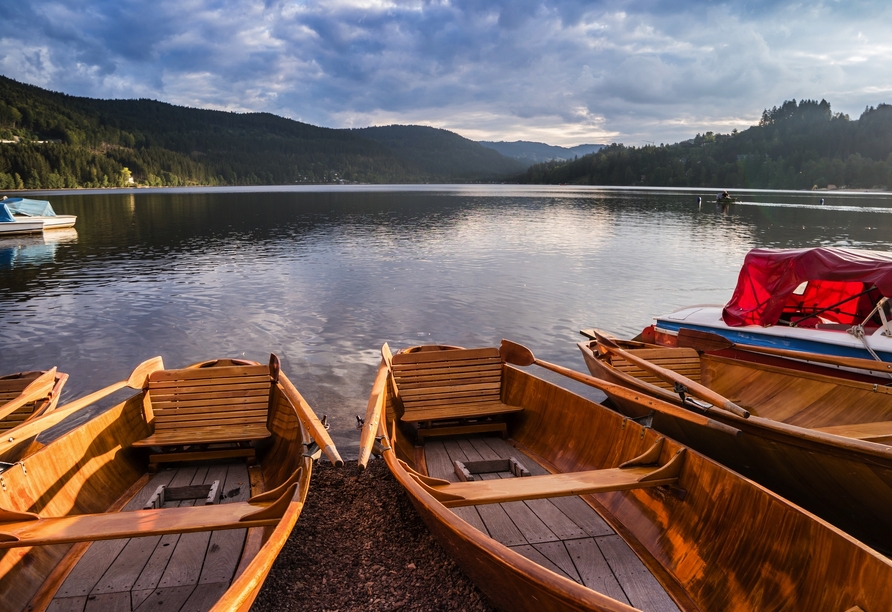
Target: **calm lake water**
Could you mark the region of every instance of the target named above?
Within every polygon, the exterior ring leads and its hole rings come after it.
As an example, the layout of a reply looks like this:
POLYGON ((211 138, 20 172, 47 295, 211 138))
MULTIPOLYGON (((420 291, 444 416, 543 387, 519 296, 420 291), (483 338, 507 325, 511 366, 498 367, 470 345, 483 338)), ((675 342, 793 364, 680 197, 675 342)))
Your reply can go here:
POLYGON ((217 357, 243 357, 265 362, 270 352, 279 354, 285 371, 319 414, 329 414, 333 437, 345 458, 357 454, 356 414, 363 414, 384 341, 394 348, 430 342, 474 346, 496 345, 503 336, 527 345, 541 358, 584 371, 577 347, 579 328, 596 326, 627 336, 636 334, 656 315, 694 303, 724 303, 730 297, 743 256, 753 247, 845 246, 889 251, 892 244, 892 195, 784 192, 738 192, 745 202, 717 210, 710 192, 559 187, 498 186, 324 187, 45 193, 58 213, 78 215, 76 230, 47 233, 44 237, 0 238, 0 373, 57 367, 71 375, 63 402, 124 378, 137 363, 160 354, 169 368, 217 357))

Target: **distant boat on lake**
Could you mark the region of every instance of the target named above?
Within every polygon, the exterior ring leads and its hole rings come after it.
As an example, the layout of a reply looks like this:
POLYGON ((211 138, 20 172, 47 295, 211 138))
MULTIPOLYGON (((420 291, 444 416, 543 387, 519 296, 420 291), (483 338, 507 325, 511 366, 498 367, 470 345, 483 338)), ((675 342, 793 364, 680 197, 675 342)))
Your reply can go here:
POLYGON ((23 198, 13 198, 3 197, 0 201, 0 235, 39 232, 50 229, 70 228, 74 226, 77 218, 75 215, 57 215, 48 201, 23 198))

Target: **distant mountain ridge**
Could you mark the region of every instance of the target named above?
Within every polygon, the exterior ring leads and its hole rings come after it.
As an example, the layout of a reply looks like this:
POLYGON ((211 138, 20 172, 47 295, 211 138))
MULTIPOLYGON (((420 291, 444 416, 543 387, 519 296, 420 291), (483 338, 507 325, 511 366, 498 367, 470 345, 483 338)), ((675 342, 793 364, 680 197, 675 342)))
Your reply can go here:
POLYGON ((530 164, 520 162, 485 146, 469 147, 470 141, 452 132, 436 128, 421 126, 392 125, 388 126, 354 129, 353 132, 387 147, 402 161, 415 164, 431 175, 470 176, 481 168, 487 168, 490 173, 508 175, 525 170, 530 164))
POLYGON ((480 141, 481 145, 497 151, 504 156, 524 161, 531 164, 559 160, 569 160, 596 152, 607 146, 602 144, 584 144, 571 147, 563 147, 536 142, 524 141, 504 142, 480 141))
POLYGON ((56 93, 0 76, 0 189, 124 186, 131 184, 154 185, 236 185, 351 182, 384 183, 495 181, 522 171, 528 166, 454 133, 424 126, 392 126, 359 130, 322 128, 266 113, 237 113, 181 107, 151 100, 99 100, 56 93))

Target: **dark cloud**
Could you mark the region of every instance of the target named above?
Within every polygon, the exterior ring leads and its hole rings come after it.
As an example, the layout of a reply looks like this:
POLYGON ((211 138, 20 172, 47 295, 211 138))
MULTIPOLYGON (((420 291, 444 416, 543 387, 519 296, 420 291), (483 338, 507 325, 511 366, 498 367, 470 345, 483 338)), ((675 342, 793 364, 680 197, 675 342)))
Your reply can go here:
POLYGON ((455 130, 472 138, 541 140, 557 144, 603 141, 672 142, 705 130, 726 131, 755 122, 762 110, 790 98, 827 98, 839 110, 857 114, 866 105, 892 100, 886 25, 892 11, 882 2, 826 2, 811 4, 751 0, 744 2, 641 0, 588 2, 568 0, 477 0, 436 1, 334 0, 245 2, 241 0, 104 0, 37 2, 0 3, 5 35, 0 35, 0 72, 17 79, 72 94, 99 97, 149 97, 192 106, 273 112, 319 125, 345 128, 388 123, 422 123, 455 130))

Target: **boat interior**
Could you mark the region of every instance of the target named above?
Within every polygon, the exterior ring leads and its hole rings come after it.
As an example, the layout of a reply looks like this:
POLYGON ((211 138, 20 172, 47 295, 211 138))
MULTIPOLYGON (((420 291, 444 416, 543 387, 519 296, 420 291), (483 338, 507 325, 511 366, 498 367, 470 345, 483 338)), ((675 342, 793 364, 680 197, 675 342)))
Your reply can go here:
MULTIPOLYGON (((667 591, 625 541, 584 498, 576 495, 454 507, 451 511, 481 532, 543 567, 557 574, 621 602, 642 610, 674 611, 679 609, 667 591)), ((512 479, 520 477, 509 468, 513 459, 532 475, 544 475, 550 473, 531 457, 497 436, 469 434, 424 442, 423 459, 428 476, 460 483, 455 466, 458 461, 478 480, 512 479)))
POLYGON ((145 390, 76 427, 4 470, 0 476, 0 589, 4 609, 68 611, 162 609, 166 611, 242 609, 259 587, 256 576, 264 577, 299 513, 309 485, 313 454, 305 452, 311 442, 298 407, 305 400, 284 387, 277 367, 221 359, 178 370, 160 370, 150 373, 145 390), (160 439, 168 426, 177 429, 177 439, 160 439), (173 414, 173 403, 180 405, 182 414, 173 414), (257 434, 259 419, 265 433, 257 434), (182 396, 171 400, 175 390, 182 396))
MULTIPOLYGON (((702 384, 749 411, 753 415, 808 429, 881 444, 892 444, 892 379, 889 375, 849 372, 816 364, 810 364, 733 349, 704 353, 691 348, 666 347, 613 339, 617 344, 630 353, 702 384)), ((599 352, 597 342, 593 340, 587 344, 598 360, 608 365, 620 376, 628 376, 662 389, 664 399, 678 403, 679 399, 673 385, 621 357, 605 351, 599 352)))

